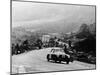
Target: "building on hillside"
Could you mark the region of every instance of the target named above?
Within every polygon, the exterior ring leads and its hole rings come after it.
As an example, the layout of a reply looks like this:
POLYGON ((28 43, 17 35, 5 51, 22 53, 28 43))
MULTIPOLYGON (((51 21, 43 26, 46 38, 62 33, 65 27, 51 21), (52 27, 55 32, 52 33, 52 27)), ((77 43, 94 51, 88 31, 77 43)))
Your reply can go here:
POLYGON ((62 35, 59 33, 50 33, 48 34, 52 37, 50 38, 56 38, 54 37, 58 38, 62 38, 62 35))
POLYGON ((50 36, 51 35, 43 35, 42 37, 42 41, 43 43, 48 42, 49 42, 50 36))
POLYGON ((41 39, 42 39, 43 47, 48 47, 49 45, 49 41, 51 37, 49 36, 51 35, 43 35, 41 39))

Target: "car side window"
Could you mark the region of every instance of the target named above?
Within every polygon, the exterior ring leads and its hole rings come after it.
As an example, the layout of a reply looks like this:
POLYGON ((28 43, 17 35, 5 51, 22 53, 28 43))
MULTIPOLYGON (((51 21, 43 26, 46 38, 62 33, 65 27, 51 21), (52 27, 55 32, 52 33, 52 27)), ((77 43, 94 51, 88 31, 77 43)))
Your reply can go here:
POLYGON ((50 51, 54 53, 54 49, 53 49, 50 51))

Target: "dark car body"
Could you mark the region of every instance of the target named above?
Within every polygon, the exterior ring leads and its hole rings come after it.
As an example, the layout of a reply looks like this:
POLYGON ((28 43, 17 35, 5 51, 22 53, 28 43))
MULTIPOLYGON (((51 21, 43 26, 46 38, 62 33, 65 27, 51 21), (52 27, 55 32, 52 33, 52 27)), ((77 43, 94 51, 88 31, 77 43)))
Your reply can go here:
POLYGON ((66 62, 68 65, 70 61, 71 63, 73 60, 70 55, 65 53, 63 49, 57 48, 55 49, 51 49, 50 53, 47 54, 47 59, 48 61, 53 60, 55 62, 60 62, 61 64, 61 61, 66 62))

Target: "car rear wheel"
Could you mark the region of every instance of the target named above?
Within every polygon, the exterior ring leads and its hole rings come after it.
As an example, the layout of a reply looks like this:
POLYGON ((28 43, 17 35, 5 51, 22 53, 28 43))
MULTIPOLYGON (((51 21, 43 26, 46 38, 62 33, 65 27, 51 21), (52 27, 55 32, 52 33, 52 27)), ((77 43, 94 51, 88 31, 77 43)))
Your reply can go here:
POLYGON ((57 60, 54 60, 55 63, 57 63, 57 60))
POLYGON ((57 56, 56 55, 52 55, 52 58, 56 64, 57 61, 57 56))
POLYGON ((70 58, 70 62, 73 62, 74 61, 72 57, 70 58))
POLYGON ((62 55, 60 55, 59 58, 59 63, 61 63, 62 57, 62 55))

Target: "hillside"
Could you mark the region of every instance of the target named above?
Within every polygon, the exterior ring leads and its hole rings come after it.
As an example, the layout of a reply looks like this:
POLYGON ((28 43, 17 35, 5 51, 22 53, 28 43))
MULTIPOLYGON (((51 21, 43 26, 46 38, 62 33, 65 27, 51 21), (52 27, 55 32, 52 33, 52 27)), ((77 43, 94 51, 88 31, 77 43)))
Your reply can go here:
POLYGON ((76 34, 77 37, 80 38, 92 37, 96 37, 96 24, 94 23, 89 25, 85 24, 82 24, 76 34))

